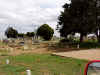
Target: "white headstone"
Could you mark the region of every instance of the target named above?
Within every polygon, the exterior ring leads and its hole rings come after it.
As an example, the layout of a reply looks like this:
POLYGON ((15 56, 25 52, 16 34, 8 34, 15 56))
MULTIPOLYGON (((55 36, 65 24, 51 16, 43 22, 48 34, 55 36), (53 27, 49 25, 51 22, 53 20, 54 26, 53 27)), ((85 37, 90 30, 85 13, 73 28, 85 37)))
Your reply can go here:
POLYGON ((98 28, 98 34, 99 36, 99 32, 100 32, 98 28))
POLYGON ((26 70, 27 74, 27 75, 31 75, 31 70, 26 70))
POLYGON ((9 64, 10 62, 8 58, 6 61, 6 64, 9 64))
POLYGON ((79 43, 77 46, 78 50, 80 47, 79 43))
POLYGON ((24 45, 24 50, 27 50, 28 48, 28 46, 26 45, 24 45))

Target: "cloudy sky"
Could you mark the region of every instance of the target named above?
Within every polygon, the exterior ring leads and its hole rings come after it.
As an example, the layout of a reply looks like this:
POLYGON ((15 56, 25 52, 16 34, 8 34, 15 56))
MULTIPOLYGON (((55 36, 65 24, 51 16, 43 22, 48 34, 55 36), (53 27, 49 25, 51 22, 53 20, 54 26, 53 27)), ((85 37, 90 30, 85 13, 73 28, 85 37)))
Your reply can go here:
MULTIPOLYGON (((64 10, 62 8, 62 6, 63 4, 70 1, 66 0, 0 0, 0 37, 3 37, 4 35, 4 31, 5 31, 7 27, 11 26, 15 28, 20 32, 34 31, 34 29, 35 29, 42 24, 46 23, 50 25, 51 27, 55 29, 56 28, 57 20, 58 15, 59 17, 60 11, 64 10)), ((58 34, 56 33, 55 33, 56 35, 58 34)))

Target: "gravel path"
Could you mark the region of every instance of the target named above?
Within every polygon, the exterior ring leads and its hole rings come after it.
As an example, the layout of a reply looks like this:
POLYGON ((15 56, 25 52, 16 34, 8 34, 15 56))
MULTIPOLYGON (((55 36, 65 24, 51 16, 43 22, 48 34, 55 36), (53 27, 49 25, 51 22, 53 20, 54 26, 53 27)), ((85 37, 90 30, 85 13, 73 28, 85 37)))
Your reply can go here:
POLYGON ((92 60, 100 60, 100 49, 90 49, 88 50, 82 50, 78 51, 64 52, 54 53, 52 54, 62 56, 75 58, 81 59, 92 60))

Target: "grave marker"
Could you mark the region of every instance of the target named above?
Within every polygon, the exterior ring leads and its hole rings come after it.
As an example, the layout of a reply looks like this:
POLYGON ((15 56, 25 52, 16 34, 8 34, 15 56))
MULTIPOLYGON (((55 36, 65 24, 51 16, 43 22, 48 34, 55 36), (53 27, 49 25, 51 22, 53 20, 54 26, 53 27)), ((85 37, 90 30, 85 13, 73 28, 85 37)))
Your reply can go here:
POLYGON ((9 64, 10 63, 9 59, 6 59, 6 64, 9 64))
POLYGON ((31 75, 31 70, 26 70, 27 74, 27 75, 31 75))
POLYGON ((79 43, 77 46, 78 50, 80 47, 79 43))

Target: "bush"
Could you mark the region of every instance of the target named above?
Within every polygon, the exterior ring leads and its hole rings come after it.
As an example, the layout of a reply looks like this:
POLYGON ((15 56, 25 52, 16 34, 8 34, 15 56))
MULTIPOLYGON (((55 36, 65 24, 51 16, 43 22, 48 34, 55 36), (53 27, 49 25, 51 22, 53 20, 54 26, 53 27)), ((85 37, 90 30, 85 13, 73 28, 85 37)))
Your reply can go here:
POLYGON ((60 42, 59 47, 61 44, 64 48, 64 46, 68 46, 74 48, 72 47, 77 48, 78 43, 80 46, 80 48, 89 48, 87 49, 94 48, 100 48, 100 43, 91 41, 83 42, 81 43, 78 41, 68 39, 64 39, 60 40, 60 42))
POLYGON ((100 43, 94 42, 82 42, 84 43, 80 43, 80 48, 100 48, 100 43))
POLYGON ((65 43, 69 44, 68 43, 72 44, 76 44, 74 45, 79 44, 79 41, 78 41, 71 39, 64 39, 60 40, 61 43, 65 43))
POLYGON ((71 41, 68 39, 63 39, 59 41, 62 43, 66 43, 71 41))

